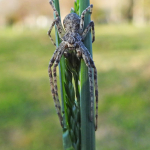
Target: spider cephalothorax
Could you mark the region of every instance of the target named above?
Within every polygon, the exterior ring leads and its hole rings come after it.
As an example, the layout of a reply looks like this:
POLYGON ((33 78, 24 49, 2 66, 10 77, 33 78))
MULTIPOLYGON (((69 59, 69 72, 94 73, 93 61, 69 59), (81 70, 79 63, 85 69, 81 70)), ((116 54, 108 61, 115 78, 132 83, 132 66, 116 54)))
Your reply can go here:
POLYGON ((87 67, 88 67, 89 81, 90 86, 89 89, 91 101, 91 106, 90 119, 92 122, 94 115, 93 109, 94 105, 94 97, 93 92, 94 86, 93 88, 92 71, 92 67, 94 70, 94 84, 95 88, 96 106, 96 116, 95 130, 97 129, 98 109, 98 92, 97 75, 97 71, 93 60, 89 52, 82 42, 86 36, 88 32, 92 29, 93 39, 92 37, 92 42, 94 42, 95 38, 94 26, 94 22, 92 20, 87 27, 83 30, 84 26, 84 18, 86 13, 88 12, 92 13, 92 11, 93 5, 91 5, 84 10, 81 15, 81 17, 79 16, 75 13, 71 13, 67 15, 63 21, 64 29, 61 23, 60 18, 57 11, 55 7, 54 8, 53 0, 50 0, 50 3, 56 16, 56 18, 53 22, 48 32, 48 34, 53 44, 56 46, 51 36, 51 32, 54 25, 56 25, 57 30, 60 38, 62 41, 58 47, 55 51, 49 63, 49 65, 48 70, 52 94, 59 119, 62 127, 63 125, 63 121, 61 112, 61 108, 58 96, 57 80, 56 76, 56 68, 63 54, 68 52, 68 51, 72 50, 76 51, 76 54, 80 59, 81 55, 83 59, 87 67), (52 71, 52 67, 54 63, 53 72, 52 71))

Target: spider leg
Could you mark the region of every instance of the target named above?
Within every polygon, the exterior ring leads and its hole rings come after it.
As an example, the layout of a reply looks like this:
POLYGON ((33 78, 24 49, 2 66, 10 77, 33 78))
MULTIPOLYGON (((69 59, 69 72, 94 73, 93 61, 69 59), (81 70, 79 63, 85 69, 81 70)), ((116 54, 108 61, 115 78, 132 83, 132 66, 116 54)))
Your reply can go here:
POLYGON ((92 4, 86 8, 82 13, 81 15, 80 26, 80 33, 82 33, 84 25, 84 20, 85 14, 89 11, 91 14, 92 12, 93 5, 92 4))
POLYGON ((88 68, 89 78, 90 87, 91 103, 91 122, 93 119, 93 114, 94 116, 93 110, 94 104, 93 100, 94 102, 93 89, 94 89, 93 86, 92 77, 91 66, 94 70, 94 83, 95 89, 96 105, 96 112, 95 119, 96 117, 95 126, 95 131, 97 130, 98 118, 98 91, 97 76, 97 70, 91 56, 89 52, 82 42, 80 42, 78 51, 81 51, 83 59, 84 59, 85 63, 86 64, 88 68))
MULTIPOLYGON (((54 25, 56 25, 56 27, 58 31, 59 36, 62 40, 62 38, 65 34, 65 32, 63 28, 59 14, 54 5, 54 4, 53 0, 50 0, 49 2, 52 7, 53 10, 56 16, 56 18, 53 22, 51 27, 50 28, 48 32, 49 37, 51 32, 51 31, 54 25)), ((55 43, 53 41, 52 39, 52 43, 55 43)), ((51 37, 50 38, 51 40, 51 37)))
POLYGON ((52 26, 51 24, 49 31, 48 29, 48 33, 47 33, 51 40, 54 46, 56 46, 55 42, 54 41, 51 36, 51 32, 55 24, 60 38, 62 38, 64 36, 65 32, 62 26, 60 19, 60 17, 58 17, 53 21, 52 26))
POLYGON ((50 39, 54 46, 56 46, 56 44, 52 38, 51 36, 51 32, 55 24, 56 20, 57 19, 55 19, 50 27, 50 28, 47 33, 50 38, 50 39))
POLYGON ((52 8, 55 13, 56 17, 59 17, 59 14, 54 5, 54 4, 53 0, 50 0, 49 2, 52 7, 52 8))
POLYGON ((63 120, 61 113, 61 108, 59 100, 58 92, 57 81, 57 75, 56 68, 58 65, 60 61, 62 55, 65 50, 66 44, 64 41, 60 46, 59 44, 59 50, 56 58, 54 64, 53 71, 54 87, 56 99, 58 106, 58 113, 57 111, 60 121, 60 122, 63 127, 62 118, 63 120))
POLYGON ((77 51, 81 51, 83 59, 85 63, 88 68, 89 83, 90 85, 89 84, 90 88, 89 86, 90 92, 91 104, 90 108, 91 106, 90 111, 90 120, 93 121, 94 115, 93 109, 94 105, 94 100, 93 89, 93 85, 92 72, 92 68, 90 63, 90 59, 88 53, 85 51, 88 51, 86 47, 85 47, 83 43, 80 42, 79 47, 77 50, 77 51))
POLYGON ((97 130, 98 122, 98 89, 97 76, 97 70, 95 66, 94 62, 88 50, 87 52, 90 58, 90 63, 92 67, 94 70, 94 82, 95 90, 96 104, 96 112, 95 116, 96 120, 95 125, 95 130, 97 130))
POLYGON ((51 91, 54 102, 57 113, 59 117, 60 122, 61 124, 61 117, 62 119, 61 114, 58 113, 58 105, 56 100, 54 86, 52 72, 51 68, 56 58, 56 55, 58 51, 58 49, 56 49, 49 63, 48 70, 49 77, 51 89, 51 91))
POLYGON ((61 47, 64 45, 63 41, 60 45, 55 51, 49 63, 48 70, 49 77, 51 89, 52 96, 54 100, 55 107, 60 121, 61 126, 63 127, 62 120, 61 109, 59 101, 56 100, 56 96, 54 87, 53 78, 51 67, 52 67, 56 59, 58 51, 61 51, 61 47))
POLYGON ((84 39, 87 35, 91 28, 92 30, 92 44, 95 40, 95 36, 94 23, 92 20, 87 27, 86 27, 81 36, 82 36, 83 41, 84 39))

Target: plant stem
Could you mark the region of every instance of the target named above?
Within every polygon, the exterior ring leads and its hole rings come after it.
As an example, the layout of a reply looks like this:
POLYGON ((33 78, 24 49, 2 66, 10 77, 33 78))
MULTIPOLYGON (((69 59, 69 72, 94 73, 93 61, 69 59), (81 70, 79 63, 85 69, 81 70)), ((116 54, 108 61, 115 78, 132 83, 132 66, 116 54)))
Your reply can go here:
MULTIPOLYGON (((78 86, 79 76, 78 72, 80 65, 80 64, 73 53, 72 54, 71 52, 70 57, 71 58, 65 59, 63 55, 59 64, 60 85, 61 93, 62 106, 62 110, 64 114, 63 119, 64 126, 63 131, 63 141, 64 149, 67 150, 95 150, 95 132, 94 123, 90 121, 90 101, 89 82, 88 69, 85 64, 83 60, 81 60, 80 81, 80 92, 79 94, 78 86), (73 87, 72 79, 74 79, 74 81, 75 85, 73 87), (74 100, 76 96, 77 100, 74 100)), ((89 0, 77 0, 76 11, 77 12, 81 15, 82 11, 89 6, 89 0)), ((92 50, 91 33, 89 33, 85 39, 84 42, 85 45, 88 49, 92 56, 92 50)), ((59 45, 61 41, 58 35, 57 30, 55 27, 56 43, 57 47, 59 45)), ((89 24, 90 20, 90 14, 88 14, 85 18, 85 27, 89 24)), ((55 6, 60 15, 59 6, 59 0, 55 0, 55 6)))
MULTIPOLYGON (((80 103, 81 121, 81 150, 95 150, 95 130, 94 123, 90 121, 90 99, 89 84, 88 69, 83 60, 81 62, 80 79, 80 103)), ((92 47, 91 34, 89 31, 89 33, 86 37, 84 41, 84 45, 86 46, 92 56, 92 47)), ((80 5, 79 10, 79 15, 81 15, 81 14, 90 4, 89 0, 81 0, 79 1, 80 5)), ((90 14, 88 14, 85 16, 84 23, 84 27, 85 27, 89 24, 90 20, 90 14)))
MULTIPOLYGON (((70 56, 70 58, 65 59, 63 55, 59 64, 60 85, 61 95, 62 104, 63 120, 63 126, 64 124, 63 131, 63 145, 65 150, 79 150, 80 148, 80 123, 79 119, 80 117, 79 108, 81 108, 77 105, 81 104, 79 102, 80 97, 79 96, 78 83, 79 75, 78 75, 80 63, 78 59, 77 61, 76 55, 75 55, 71 53, 70 56), (73 85, 72 81, 73 77, 75 82, 75 88, 73 85), (77 99, 76 101, 75 99, 75 94, 77 99)), ((58 34, 56 27, 55 30, 56 42, 57 48, 61 41, 58 34)), ((59 0, 55 0, 54 3, 55 3, 55 7, 60 15, 59 4, 59 0)))

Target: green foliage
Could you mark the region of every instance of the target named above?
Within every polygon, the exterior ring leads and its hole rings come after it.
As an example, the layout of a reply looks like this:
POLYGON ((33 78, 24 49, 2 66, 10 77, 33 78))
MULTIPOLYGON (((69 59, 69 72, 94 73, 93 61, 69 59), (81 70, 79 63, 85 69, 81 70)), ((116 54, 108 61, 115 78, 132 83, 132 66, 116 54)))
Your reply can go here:
POLYGON ((79 0, 75 0, 74 5, 74 7, 75 13, 79 15, 79 0))
MULTIPOLYGON (((125 148, 131 150, 139 150, 144 149, 148 150, 150 146, 150 118, 149 111, 150 105, 149 101, 150 93, 150 89, 149 85, 150 77, 149 66, 150 50, 150 30, 149 26, 145 28, 139 28, 132 26, 125 25, 109 26, 100 26, 96 25, 96 40, 93 45, 94 59, 98 72, 98 81, 100 94, 99 111, 99 127, 96 133, 96 150, 109 150, 107 149, 118 150, 125 148)), ((0 38, 1 42, 0 47, 0 68, 1 72, 0 77, 0 149, 3 150, 50 150, 63 150, 61 129, 56 112, 53 100, 51 95, 47 70, 49 61, 54 51, 55 47, 51 44, 49 39, 46 35, 47 30, 41 30, 17 29, 13 30, 9 28, 0 29, 0 38)))
MULTIPOLYGON (((95 117, 93 117, 93 121, 90 121, 90 117, 91 105, 91 99, 89 89, 89 80, 88 69, 85 63, 82 58, 81 62, 80 77, 80 88, 81 86, 80 93, 80 112, 81 118, 81 150, 87 150, 87 149, 91 150, 95 150, 95 128, 94 121, 95 117)), ((91 33, 89 32, 83 42, 85 46, 88 50, 92 57, 92 42, 91 33)), ((81 14, 90 4, 89 0, 85 0, 83 1, 79 1, 80 6, 79 11, 79 15, 81 15, 81 14)), ((91 20, 91 15, 92 14, 88 13, 85 15, 84 22, 84 29, 88 26, 91 20)), ((93 113, 95 109, 96 108, 93 108, 93 113)))
MULTIPOLYGON (((62 60, 61 58, 60 67, 60 74, 61 88, 61 92, 64 116, 63 123, 64 121, 63 136, 63 143, 64 147, 66 150, 69 149, 79 150, 80 148, 81 143, 80 138, 80 107, 79 103, 80 99, 78 86, 79 76, 80 61, 77 58, 75 53, 74 52, 69 54, 68 53, 69 57, 64 59, 64 56, 62 60), (72 82, 74 77, 74 86, 72 82), (64 74, 65 72, 65 76, 64 74)), ((57 31, 55 32, 57 44, 58 46, 60 42, 57 31)), ((59 10, 59 1, 57 0, 55 0, 55 5, 57 10, 59 10)), ((78 8, 75 8, 75 12, 77 9, 78 8)))
MULTIPOLYGON (((80 148, 80 109, 79 111, 80 105, 80 101, 78 84, 79 78, 79 71, 80 61, 79 61, 74 53, 69 53, 69 55, 68 59, 64 60, 66 61, 66 65, 65 82, 65 88, 66 94, 65 92, 66 99, 65 106, 66 104, 65 110, 66 116, 65 120, 66 120, 67 127, 68 128, 64 129, 64 133, 69 132, 69 136, 73 147, 74 147, 75 150, 79 150, 80 148), (74 86, 73 83, 73 79, 74 81, 74 86)), ((66 143, 63 145, 66 145, 67 141, 66 143)), ((69 146, 65 147, 66 148, 69 146)))

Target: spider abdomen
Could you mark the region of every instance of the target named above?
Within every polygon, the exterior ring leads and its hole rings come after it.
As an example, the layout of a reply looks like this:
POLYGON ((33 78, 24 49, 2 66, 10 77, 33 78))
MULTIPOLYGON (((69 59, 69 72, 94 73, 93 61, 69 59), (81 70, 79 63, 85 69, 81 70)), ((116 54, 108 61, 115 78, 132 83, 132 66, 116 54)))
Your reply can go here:
POLYGON ((66 31, 72 31, 79 32, 80 24, 80 17, 75 13, 71 13, 69 14, 64 18, 63 23, 64 27, 66 31))

